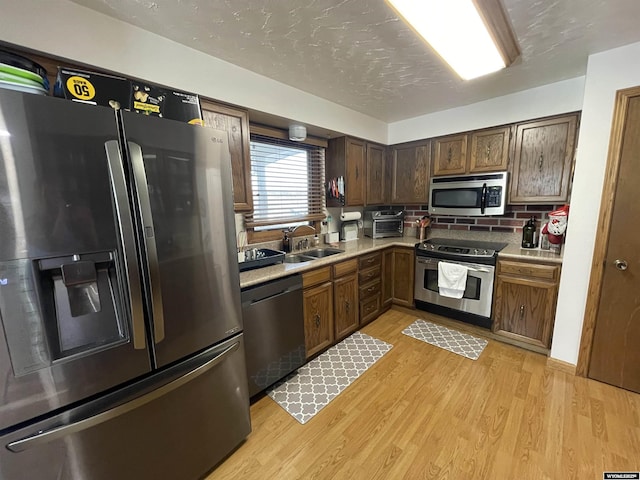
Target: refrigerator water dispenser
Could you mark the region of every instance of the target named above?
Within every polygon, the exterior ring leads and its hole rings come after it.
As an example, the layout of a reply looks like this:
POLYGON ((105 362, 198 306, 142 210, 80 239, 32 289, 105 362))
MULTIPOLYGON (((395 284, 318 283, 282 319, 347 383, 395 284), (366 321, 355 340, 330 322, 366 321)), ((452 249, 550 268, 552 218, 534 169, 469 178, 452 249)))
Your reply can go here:
POLYGON ((110 251, 91 254, 41 260, 38 263, 40 281, 39 286, 44 310, 49 312, 49 321, 45 322, 52 358, 56 360, 100 347, 109 346, 127 340, 126 323, 122 317, 122 311, 118 293, 114 288, 117 283, 113 255, 110 251))

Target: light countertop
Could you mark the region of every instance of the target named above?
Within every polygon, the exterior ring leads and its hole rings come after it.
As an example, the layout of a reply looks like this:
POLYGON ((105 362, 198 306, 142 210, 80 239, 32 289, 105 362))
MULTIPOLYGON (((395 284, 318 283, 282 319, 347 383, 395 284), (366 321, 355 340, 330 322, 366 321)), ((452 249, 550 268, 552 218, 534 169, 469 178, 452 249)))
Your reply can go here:
MULTIPOLYGON (((336 247, 345 252, 306 262, 286 264, 286 263, 251 270, 240 273, 240 282, 241 288, 247 287, 290 275, 307 271, 338 262, 367 253, 393 246, 414 247, 419 241, 415 237, 397 237, 374 240, 366 237, 361 239, 338 243, 336 247)), ((335 244, 327 245, 320 243, 319 248, 333 247, 335 244)), ((304 254, 304 251, 297 251, 293 253, 300 253, 304 254)))
MULTIPOLYGON (((413 247, 420 241, 412 236, 379 239, 375 240, 367 237, 347 242, 339 242, 336 247, 345 252, 306 262, 288 264, 284 263, 247 271, 240 273, 240 286, 244 288, 291 275, 311 270, 389 247, 394 246, 413 247)), ((509 243, 498 255, 499 259, 526 260, 562 264, 562 254, 557 254, 547 250, 521 248, 519 243, 509 243)), ((334 247, 334 244, 328 245, 321 243, 318 248, 334 247)), ((457 239, 465 236, 457 234, 457 239)), ((496 237, 489 240, 498 240, 496 237)), ((293 253, 304 253, 304 251, 297 252, 293 253)))
POLYGON ((558 254, 550 251, 551 250, 542 250, 538 248, 530 249, 521 248, 520 244, 509 243, 504 249, 499 252, 498 257, 500 259, 504 259, 527 260, 561 264, 562 262, 562 253, 558 254))

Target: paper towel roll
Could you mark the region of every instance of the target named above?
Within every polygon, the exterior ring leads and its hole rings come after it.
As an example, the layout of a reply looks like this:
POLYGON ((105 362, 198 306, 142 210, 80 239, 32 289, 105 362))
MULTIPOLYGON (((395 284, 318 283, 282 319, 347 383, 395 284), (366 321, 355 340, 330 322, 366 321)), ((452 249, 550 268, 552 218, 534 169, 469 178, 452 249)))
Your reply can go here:
POLYGON ((343 212, 340 216, 341 221, 348 221, 357 220, 361 219, 361 213, 359 212, 343 212))

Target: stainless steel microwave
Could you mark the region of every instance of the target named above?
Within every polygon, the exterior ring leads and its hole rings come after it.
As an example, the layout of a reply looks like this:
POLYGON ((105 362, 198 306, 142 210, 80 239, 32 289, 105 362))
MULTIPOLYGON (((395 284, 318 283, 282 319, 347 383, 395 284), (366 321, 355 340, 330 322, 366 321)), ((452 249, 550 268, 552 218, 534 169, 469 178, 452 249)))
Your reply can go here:
POLYGON ((504 214, 507 196, 506 190, 508 172, 496 172, 494 173, 433 177, 430 182, 429 193, 429 213, 437 215, 454 215, 477 216, 500 215, 504 214))

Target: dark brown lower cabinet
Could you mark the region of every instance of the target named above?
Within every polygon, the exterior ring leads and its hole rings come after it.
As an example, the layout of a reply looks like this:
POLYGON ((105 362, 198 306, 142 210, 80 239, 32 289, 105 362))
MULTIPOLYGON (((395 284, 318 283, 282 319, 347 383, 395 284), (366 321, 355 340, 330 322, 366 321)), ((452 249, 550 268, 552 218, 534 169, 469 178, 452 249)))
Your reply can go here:
POLYGON ((393 248, 387 248, 382 253, 381 293, 381 309, 385 311, 392 307, 393 299, 393 248))
POLYGON ((375 319, 393 304, 413 307, 414 263, 414 251, 412 247, 390 247, 382 251, 378 251, 303 273, 304 323, 307 358, 311 358, 375 319))
POLYGON ((306 354, 308 359, 334 343, 333 291, 333 286, 330 267, 326 267, 303 274, 304 325, 306 354))
POLYGON ((393 247, 393 272, 392 276, 393 286, 393 304, 409 307, 413 307, 414 303, 414 289, 415 253, 413 247, 393 247))
POLYGON ((550 265, 513 261, 499 260, 497 267, 497 276, 494 301, 494 314, 493 331, 497 334, 548 349, 551 345, 551 337, 553 328, 560 270, 560 265, 550 265))
POLYGON ((335 341, 341 340, 356 330, 359 325, 358 279, 357 268, 357 259, 352 259, 340 263, 333 266, 334 321, 335 341))

